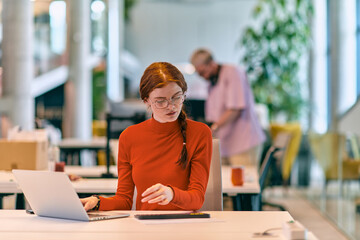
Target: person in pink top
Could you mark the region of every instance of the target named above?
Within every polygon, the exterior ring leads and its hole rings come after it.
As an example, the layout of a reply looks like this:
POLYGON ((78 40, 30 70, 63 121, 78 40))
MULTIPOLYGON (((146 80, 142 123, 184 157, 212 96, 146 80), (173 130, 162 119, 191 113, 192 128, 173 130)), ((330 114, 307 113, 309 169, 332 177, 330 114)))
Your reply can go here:
POLYGON ((252 165, 258 167, 260 147, 265 140, 265 135, 255 112, 255 107, 254 98, 244 69, 234 65, 226 64, 220 64, 214 61, 211 51, 201 48, 194 51, 191 57, 191 62, 200 76, 210 82, 208 97, 206 101, 205 108, 206 121, 211 122, 211 128, 214 136, 220 139, 220 147, 223 164, 238 165, 252 165))

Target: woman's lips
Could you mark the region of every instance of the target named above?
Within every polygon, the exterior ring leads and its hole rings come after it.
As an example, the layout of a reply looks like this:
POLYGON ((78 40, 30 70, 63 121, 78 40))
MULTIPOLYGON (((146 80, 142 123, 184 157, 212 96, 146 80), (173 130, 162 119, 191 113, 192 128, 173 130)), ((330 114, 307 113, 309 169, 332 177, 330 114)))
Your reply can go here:
POLYGON ((165 115, 172 116, 176 114, 176 112, 175 112, 171 112, 165 115))

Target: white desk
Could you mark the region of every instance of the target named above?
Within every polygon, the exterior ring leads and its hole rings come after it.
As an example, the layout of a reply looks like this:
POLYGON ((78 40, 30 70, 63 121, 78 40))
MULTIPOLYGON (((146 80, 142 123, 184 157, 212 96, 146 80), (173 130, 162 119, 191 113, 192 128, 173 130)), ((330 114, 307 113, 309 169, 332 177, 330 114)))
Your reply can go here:
MULTIPOLYGON (((106 166, 104 165, 97 166, 87 167, 72 165, 66 165, 65 168, 65 172, 68 174, 73 174, 81 177, 92 178, 100 178, 102 174, 106 172, 106 166)), ((110 173, 117 177, 118 173, 117 172, 117 166, 111 165, 109 171, 110 169, 110 173)))
POLYGON ((11 172, 9 171, 0 171, 0 193, 12 194, 15 193, 21 193, 21 191, 17 186, 17 184, 15 178, 11 172))
MULTIPOLYGON (((260 190, 259 179, 258 174, 256 169, 247 167, 244 171, 245 173, 245 181, 243 186, 234 186, 231 181, 231 166, 222 166, 222 190, 223 194, 231 197, 232 198, 234 210, 261 210, 261 195, 260 190)), ((106 168, 105 166, 84 167, 78 166, 65 166, 65 172, 69 174, 73 174, 84 177, 99 177, 105 172, 106 168)), ((115 176, 117 176, 117 170, 116 166, 110 166, 110 172, 115 176)), ((99 185, 100 189, 102 187, 99 185)))
MULTIPOLYGON (((172 223, 160 224, 145 224, 135 219, 133 215, 139 212, 123 211, 120 212, 128 212, 132 215, 128 218, 91 222, 84 222, 40 217, 33 215, 26 214, 24 210, 0 210, 0 239, 20 239, 35 240, 61 239, 76 240, 87 239, 85 240, 129 239, 133 240, 138 239, 156 240, 161 239, 211 239, 253 239, 252 237, 254 232, 261 232, 270 228, 280 228, 283 222, 294 220, 288 212, 232 212, 228 211, 224 212, 209 212, 211 215, 211 219, 200 222, 189 221, 186 223, 170 224, 172 223)), ((271 237, 271 240, 280 239, 284 239, 281 230, 275 230, 271 232, 277 236, 271 237)), ((311 239, 316 239, 311 233, 311 239)), ((264 237, 259 239, 269 239, 269 237, 264 237)))
POLYGON ((117 183, 117 179, 81 179, 76 181, 72 181, 72 184, 74 188, 77 193, 100 194, 114 194, 116 193, 117 183))
MULTIPOLYGON (((72 181, 73 187, 77 193, 104 193, 113 194, 116 192, 117 184, 117 179, 81 179, 76 181, 72 181)), ((4 171, 0 171, 0 193, 12 194, 15 193, 22 193, 21 189, 19 188, 13 175, 11 172, 4 171)))
MULTIPOLYGON (((231 182, 230 167, 222 167, 222 188, 224 193, 231 195, 235 195, 239 193, 244 194, 258 194, 260 191, 257 175, 255 169, 249 169, 245 170, 245 182, 243 186, 233 186, 231 182)), ((115 193, 117 184, 117 179, 83 179, 76 181, 72 182, 77 192, 81 192, 83 193, 89 191, 90 192, 115 193)), ((107 168, 104 166, 89 167, 73 166, 66 166, 64 171, 68 174, 73 174, 84 177, 100 177, 102 172, 107 168)), ((16 181, 11 172, 5 171, 0 171, 0 193, 20 193, 21 191, 17 187, 16 181)), ((117 176, 117 171, 116 166, 111 166, 111 172, 117 176)))
MULTIPOLYGON (((234 210, 259 210, 259 205, 258 205, 260 190, 257 172, 255 169, 245 169, 245 182, 243 186, 233 186, 231 182, 231 168, 227 166, 222 166, 222 185, 223 193, 233 198, 234 210)), ((65 172, 68 174, 73 174, 84 177, 92 177, 95 179, 82 179, 77 181, 73 181, 72 183, 76 192, 83 194, 115 194, 117 186, 117 179, 97 179, 94 177, 99 177, 106 171, 106 166, 85 167, 69 165, 65 167, 65 172)), ((0 171, 0 193, 12 194, 13 193, 21 193, 21 190, 17 186, 16 182, 11 172, 0 171)), ((117 176, 117 171, 116 166, 111 166, 110 172, 117 176)))
POLYGON ((88 140, 84 140, 73 138, 66 138, 64 139, 58 144, 59 148, 70 149, 102 149, 106 147, 106 138, 104 137, 98 137, 88 140))
POLYGON ((255 167, 248 167, 244 169, 245 176, 245 180, 243 185, 241 186, 234 186, 231 181, 231 167, 229 166, 222 166, 222 187, 223 193, 227 193, 229 195, 235 195, 240 193, 243 194, 258 194, 260 193, 260 189, 258 173, 255 167))
MULTIPOLYGON (((76 192, 80 194, 92 194, 96 193, 103 194, 115 194, 117 186, 117 179, 81 179, 76 181, 72 181, 73 186, 76 192)), ((2 209, 2 197, 12 194, 18 194, 23 192, 17 185, 16 180, 11 172, 7 171, 0 171, 0 209, 2 209)), ((24 203, 23 194, 18 195, 18 199, 16 204, 18 209, 24 208, 24 203)))
MULTIPOLYGON (((222 166, 222 188, 223 192, 229 195, 244 194, 260 194, 260 189, 258 177, 258 174, 255 168, 245 168, 245 181, 243 186, 234 186, 231 181, 231 167, 227 166, 222 166)), ((74 174, 82 177, 99 178, 106 170, 106 166, 83 167, 79 166, 72 166, 70 165, 65 167, 65 172, 69 174, 74 174)), ((117 167, 112 165, 110 168, 110 172, 116 176, 117 176, 117 167)))

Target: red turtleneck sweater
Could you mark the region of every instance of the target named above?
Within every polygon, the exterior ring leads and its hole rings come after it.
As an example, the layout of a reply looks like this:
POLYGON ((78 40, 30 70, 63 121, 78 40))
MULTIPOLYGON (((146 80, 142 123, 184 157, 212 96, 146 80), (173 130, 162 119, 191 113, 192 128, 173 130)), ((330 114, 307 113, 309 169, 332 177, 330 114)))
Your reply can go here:
POLYGON ((160 123, 152 118, 139 124, 128 127, 120 136, 119 141, 118 166, 118 185, 116 195, 112 197, 106 198, 100 197, 100 210, 131 210, 134 190, 135 185, 137 189, 136 210, 195 210, 200 209, 203 204, 208 180, 212 149, 212 138, 210 128, 203 123, 187 120, 187 131, 186 131, 188 159, 190 159, 190 163, 184 170, 176 163, 181 153, 183 145, 183 139, 178 121, 164 123, 160 123), (156 183, 160 183, 166 186, 170 186, 174 192, 173 200, 168 205, 150 204, 141 202, 141 194, 148 188, 156 183))

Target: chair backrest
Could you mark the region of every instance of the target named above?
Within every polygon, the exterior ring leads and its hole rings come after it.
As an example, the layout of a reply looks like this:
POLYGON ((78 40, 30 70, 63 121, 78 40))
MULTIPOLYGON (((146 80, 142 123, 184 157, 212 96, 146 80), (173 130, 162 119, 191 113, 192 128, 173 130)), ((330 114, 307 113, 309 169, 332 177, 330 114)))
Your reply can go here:
MULTIPOLYGON (((112 115, 109 113, 106 115, 107 127, 106 155, 106 159, 107 169, 109 169, 110 161, 110 153, 111 145, 116 148, 116 149, 113 149, 113 153, 117 154, 117 144, 111 143, 110 139, 116 139, 117 141, 122 131, 126 129, 130 125, 139 123, 146 120, 146 114, 142 112, 138 112, 131 116, 116 116, 112 115), (115 130, 112 127, 112 123, 122 123, 125 125, 120 125, 118 126, 119 128, 115 130)), ((109 170, 106 172, 109 173, 109 170)))
MULTIPOLYGON (((312 154, 319 164, 324 172, 326 180, 335 179, 339 179, 338 173, 339 161, 346 159, 346 136, 343 134, 335 132, 329 132, 321 134, 310 132, 308 136, 309 138, 310 146, 312 154)), ((343 179, 358 179, 359 175, 357 166, 345 166, 343 162, 342 161, 343 174, 343 179)))
POLYGON ((270 146, 267 151, 263 161, 261 165, 261 167, 259 171, 259 183, 261 191, 265 188, 265 181, 267 177, 270 167, 270 166, 275 159, 274 156, 275 153, 279 151, 282 151, 282 149, 272 146, 270 146))
POLYGON ((212 157, 210 167, 209 178, 205 196, 204 204, 200 210, 205 211, 223 211, 222 186, 221 167, 220 146, 219 139, 213 139, 213 144, 212 157))
POLYGON ((296 159, 297 155, 299 151, 302 135, 301 125, 298 123, 287 123, 283 124, 271 123, 269 127, 269 131, 273 141, 275 141, 277 134, 282 133, 289 133, 291 137, 290 137, 286 151, 283 158, 281 162, 281 175, 284 183, 288 181, 291 173, 292 167, 296 159))
POLYGON ((286 153, 291 136, 290 134, 285 132, 280 132, 282 133, 278 133, 273 142, 271 146, 267 149, 259 171, 259 181, 260 189, 263 190, 265 186, 265 181, 266 179, 271 165, 274 161, 282 159, 286 153))

